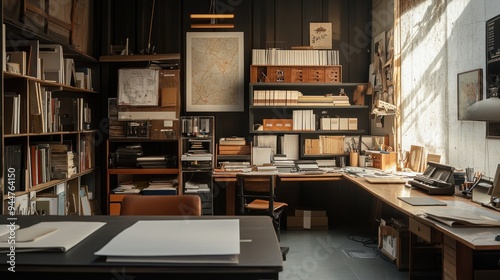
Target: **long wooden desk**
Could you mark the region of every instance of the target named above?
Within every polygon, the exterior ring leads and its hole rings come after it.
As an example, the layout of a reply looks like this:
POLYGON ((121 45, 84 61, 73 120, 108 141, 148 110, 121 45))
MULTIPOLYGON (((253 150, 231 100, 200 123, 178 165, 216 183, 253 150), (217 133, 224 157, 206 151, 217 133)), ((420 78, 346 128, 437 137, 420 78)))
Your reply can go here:
MULTIPOLYGON (((8 262, 9 258, 5 252, 0 255, 0 273, 3 279, 35 279, 45 275, 52 279, 70 279, 75 277, 89 279, 253 279, 278 279, 279 272, 283 271, 283 261, 277 238, 270 218, 263 216, 240 216, 236 217, 226 216, 181 217, 163 216, 41 216, 16 216, 16 223, 24 227, 43 221, 98 221, 107 222, 104 226, 89 236, 66 253, 18 252, 15 256, 15 274, 7 270, 10 266, 8 262), (115 236, 123 230, 139 220, 200 219, 240 219, 240 234, 241 242, 239 264, 186 264, 146 263, 108 263, 103 258, 93 254, 100 249, 115 236)), ((2 224, 8 223, 7 216, 2 216, 2 224)), ((147 229, 145 229, 143 238, 147 238, 147 229)))
MULTIPOLYGON (((443 274, 441 279, 479 279, 483 278, 490 279, 489 276, 497 277, 500 273, 500 241, 495 241, 495 236, 500 234, 500 227, 482 227, 478 228, 464 227, 449 227, 437 222, 427 219, 421 215, 426 211, 438 207, 446 207, 450 212, 457 209, 471 211, 480 215, 485 214, 500 221, 500 212, 484 207, 458 196, 439 196, 433 195, 432 198, 445 202, 448 206, 413 206, 397 198, 400 197, 429 196, 424 192, 420 190, 406 187, 402 184, 373 184, 368 182, 363 178, 358 178, 342 173, 330 173, 318 175, 304 175, 292 173, 280 174, 281 180, 287 182, 316 181, 334 181, 345 180, 354 184, 372 195, 380 207, 386 205, 395 209, 414 221, 430 228, 432 234, 442 234, 443 274), (476 270, 475 264, 484 258, 496 265, 496 269, 485 271, 476 270)), ((229 174, 219 175, 214 173, 213 178, 214 182, 222 182, 229 183, 226 190, 231 194, 226 195, 226 210, 234 211, 235 174, 229 174)))

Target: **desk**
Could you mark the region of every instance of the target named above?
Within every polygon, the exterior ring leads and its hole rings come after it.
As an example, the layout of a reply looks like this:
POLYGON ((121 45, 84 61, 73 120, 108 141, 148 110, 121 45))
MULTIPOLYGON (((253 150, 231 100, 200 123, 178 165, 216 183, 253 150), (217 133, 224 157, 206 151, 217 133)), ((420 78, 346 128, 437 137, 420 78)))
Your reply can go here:
MULTIPOLYGON (((216 184, 221 183, 225 184, 226 194, 226 215, 236 215, 235 208, 236 184, 236 173, 224 172, 213 172, 212 177, 213 180, 216 184)), ((316 174, 307 175, 299 173, 279 173, 280 180, 284 182, 300 182, 323 181, 341 181, 343 176, 341 172, 332 173, 316 174)))
MULTIPOLYGON (((213 279, 278 279, 278 275, 283 269, 283 262, 277 238, 270 218, 263 216, 234 217, 226 216, 221 217, 213 216, 192 217, 152 216, 17 216, 17 222, 22 228, 41 221, 99 221, 106 222, 105 225, 66 253, 17 253, 16 258, 16 274, 9 274, 6 254, 2 253, 0 257, 0 273, 3 279, 9 279, 4 276, 23 278, 39 279, 45 272, 52 279, 73 279, 75 272, 88 279, 161 279, 213 279), (95 256, 94 253, 101 248, 110 240, 124 229, 139 220, 202 219, 230 219, 235 218, 240 219, 240 230, 241 240, 251 240, 251 242, 241 242, 239 264, 184 264, 120 263, 108 263, 101 257, 95 256)), ((2 216, 2 223, 7 223, 6 216, 2 216)))
MULTIPOLYGON (((440 240, 443 257, 442 278, 447 279, 485 279, 500 279, 500 278, 489 278, 490 273, 495 277, 500 276, 500 242, 494 240, 495 235, 500 234, 500 228, 452 228, 419 216, 422 212, 435 207, 447 207, 452 211, 456 209, 464 209, 470 211, 485 211, 491 215, 500 219, 500 213, 474 203, 467 199, 456 196, 431 196, 434 198, 446 202, 448 206, 413 206, 399 199, 398 196, 428 196, 423 191, 406 187, 402 184, 372 184, 361 178, 354 177, 348 174, 340 173, 330 173, 317 175, 289 174, 278 174, 283 181, 295 182, 306 181, 335 181, 344 180, 352 183, 367 192, 375 199, 376 205, 375 218, 380 218, 381 208, 386 204, 405 216, 410 220, 414 220, 441 234, 440 240), (495 270, 485 271, 477 271, 474 265, 480 258, 488 258, 488 262, 496 265, 495 270)), ((232 194, 226 196, 226 204, 232 201, 232 205, 225 206, 234 212, 234 194, 235 174, 225 174, 221 177, 214 173, 214 181, 232 183, 232 194)))

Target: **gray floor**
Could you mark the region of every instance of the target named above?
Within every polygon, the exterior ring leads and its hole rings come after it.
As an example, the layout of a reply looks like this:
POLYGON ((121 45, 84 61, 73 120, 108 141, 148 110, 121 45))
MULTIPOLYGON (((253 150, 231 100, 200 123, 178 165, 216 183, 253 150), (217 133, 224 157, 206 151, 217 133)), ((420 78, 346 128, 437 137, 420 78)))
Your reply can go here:
POLYGON ((370 237, 352 234, 346 230, 340 229, 333 229, 329 230, 282 230, 280 245, 290 247, 284 265, 284 269, 280 276, 280 280, 302 280, 307 279, 324 280, 347 279, 345 280, 364 279, 408 279, 408 271, 398 271, 395 266, 384 258, 377 249, 376 241, 374 237, 370 237))

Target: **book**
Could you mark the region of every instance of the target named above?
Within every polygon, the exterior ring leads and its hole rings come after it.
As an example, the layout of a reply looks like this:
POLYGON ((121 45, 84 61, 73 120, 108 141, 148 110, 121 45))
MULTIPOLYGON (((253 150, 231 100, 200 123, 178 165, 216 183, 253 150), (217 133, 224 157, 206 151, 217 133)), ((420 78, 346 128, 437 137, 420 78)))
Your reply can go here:
MULTIPOLYGON (((43 238, 35 238, 31 241, 23 242, 16 242, 16 252, 31 251, 56 252, 66 252, 82 241, 91 234, 107 223, 103 222, 62 222, 41 222, 22 229, 28 231, 44 232, 43 229, 50 228, 55 228, 56 230, 44 234, 43 238)), ((12 245, 7 241, 0 241, 0 249, 9 249, 12 245)))

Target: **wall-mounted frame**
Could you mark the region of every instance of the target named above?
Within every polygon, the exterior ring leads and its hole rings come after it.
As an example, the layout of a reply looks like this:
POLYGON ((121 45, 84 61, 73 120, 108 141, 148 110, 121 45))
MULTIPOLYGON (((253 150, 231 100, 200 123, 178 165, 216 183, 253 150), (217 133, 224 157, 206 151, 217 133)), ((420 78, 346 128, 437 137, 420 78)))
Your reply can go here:
POLYGON ((500 139, 500 122, 487 122, 486 125, 486 138, 493 139, 500 139))
POLYGON ((244 110, 244 49, 243 32, 187 32, 186 37, 186 112, 206 112, 227 111, 240 112, 244 110))
POLYGON ((457 88, 458 116, 458 120, 466 120, 465 117, 467 111, 470 106, 476 102, 482 100, 483 93, 482 69, 477 69, 457 74, 457 88))

